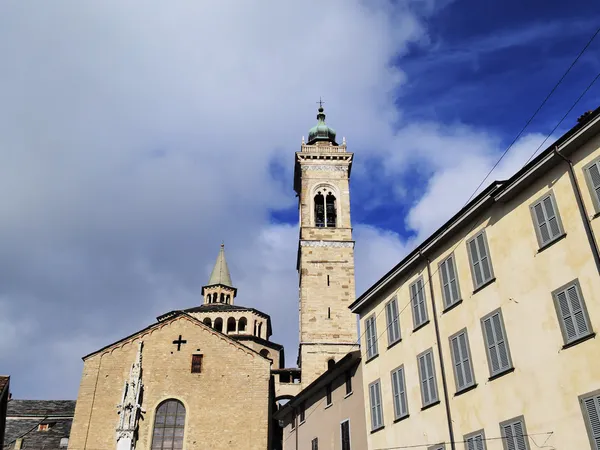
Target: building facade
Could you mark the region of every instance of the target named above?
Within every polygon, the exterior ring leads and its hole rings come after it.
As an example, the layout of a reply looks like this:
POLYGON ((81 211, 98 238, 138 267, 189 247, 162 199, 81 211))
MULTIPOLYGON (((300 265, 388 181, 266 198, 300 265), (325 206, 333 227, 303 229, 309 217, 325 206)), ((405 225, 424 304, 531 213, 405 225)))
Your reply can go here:
POLYGON ((600 254, 598 248, 600 205, 600 109, 582 116, 577 125, 508 180, 493 183, 355 301, 350 309, 359 314, 362 329, 363 377, 370 449, 418 446, 431 449, 503 450, 530 450, 541 448, 600 450, 600 344, 595 335, 600 326, 600 254))
POLYGON ((295 154, 294 188, 299 199, 300 236, 298 252, 299 292, 299 330, 300 336, 298 365, 301 370, 302 386, 307 386, 328 369, 328 360, 338 361, 355 348, 358 337, 356 317, 347 308, 355 300, 354 263, 354 244, 351 224, 349 183, 353 154, 347 151, 345 138, 340 146, 336 141, 336 132, 325 124, 325 116, 322 106, 318 110, 317 125, 310 130, 307 143, 302 140, 301 150, 295 154))
POLYGON ((275 417, 283 428, 283 447, 287 450, 319 449, 338 450, 358 450, 365 449, 367 444, 361 367, 359 350, 354 350, 332 365, 331 367, 276 413, 275 417))

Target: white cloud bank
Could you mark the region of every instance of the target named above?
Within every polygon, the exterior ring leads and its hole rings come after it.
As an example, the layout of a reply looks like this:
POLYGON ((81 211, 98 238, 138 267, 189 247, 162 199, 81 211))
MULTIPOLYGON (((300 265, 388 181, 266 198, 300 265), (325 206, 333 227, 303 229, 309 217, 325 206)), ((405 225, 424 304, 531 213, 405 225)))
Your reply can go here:
MULTIPOLYGON (((366 157, 381 158, 387 170, 380 182, 393 183, 397 193, 405 190, 402 176, 407 167, 418 167, 430 180, 424 195, 413 207, 406 220, 421 238, 460 206, 463 197, 490 164, 499 144, 485 133, 460 126, 403 123, 389 93, 403 85, 404 73, 388 65, 391 59, 402 55, 409 44, 428 42, 422 18, 435 10, 435 2, 338 0, 305 2, 204 2, 114 1, 96 2, 56 1, 30 6, 17 1, 0 3, 0 57, 3 69, 0 96, 0 233, 4 245, 0 246, 0 372, 10 373, 16 398, 75 398, 81 370, 80 357, 152 322, 155 316, 171 309, 190 307, 200 303, 200 287, 207 279, 221 240, 225 240, 232 277, 239 290, 238 302, 271 313, 276 340, 286 345, 288 365, 294 365, 297 340, 297 277, 295 263, 298 236, 296 226, 269 224, 269 210, 294 205, 290 176, 300 138, 313 123, 317 99, 324 94, 328 115, 341 136, 346 135, 353 151, 366 157), (285 173, 273 179, 268 169, 273 160, 282 163, 285 173), (397 135, 392 123, 402 123, 397 135), (449 195, 448 185, 460 187, 449 195)), ((358 294, 396 263, 415 241, 405 242, 392 231, 356 225, 358 294)), ((373 177, 357 165, 354 177, 373 177)))

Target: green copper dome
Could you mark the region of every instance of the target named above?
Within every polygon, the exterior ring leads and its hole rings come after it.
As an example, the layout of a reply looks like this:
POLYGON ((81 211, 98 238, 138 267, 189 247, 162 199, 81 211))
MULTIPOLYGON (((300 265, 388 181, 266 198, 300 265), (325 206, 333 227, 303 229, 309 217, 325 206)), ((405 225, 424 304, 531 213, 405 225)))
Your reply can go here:
POLYGON ((311 145, 319 141, 331 142, 333 145, 337 145, 335 140, 336 134, 335 130, 325 124, 325 116, 323 107, 321 106, 318 110, 317 120, 318 118, 318 124, 309 130, 308 140, 307 144, 311 145))

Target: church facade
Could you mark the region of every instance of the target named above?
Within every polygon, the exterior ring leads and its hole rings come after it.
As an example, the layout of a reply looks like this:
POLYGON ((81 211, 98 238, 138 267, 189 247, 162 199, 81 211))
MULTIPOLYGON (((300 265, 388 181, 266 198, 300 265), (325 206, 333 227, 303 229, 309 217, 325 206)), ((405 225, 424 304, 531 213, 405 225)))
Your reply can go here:
POLYGON ((202 305, 191 308, 167 312, 147 327, 84 357, 84 366, 68 449, 167 450, 203 448, 214 450, 237 448, 248 450, 282 449, 282 431, 274 416, 279 404, 296 396, 357 347, 357 322, 349 307, 355 297, 354 278, 354 247, 350 218, 349 178, 353 155, 346 150, 345 139, 338 145, 335 131, 325 124, 325 115, 321 105, 317 116, 318 124, 310 130, 307 143, 302 139, 301 150, 295 154, 294 188, 299 196, 300 230, 297 264, 299 276, 299 313, 300 337, 297 367, 285 367, 284 348, 271 340, 272 329, 269 315, 257 309, 236 305, 237 290, 232 282, 222 245, 208 283, 202 287, 202 305))

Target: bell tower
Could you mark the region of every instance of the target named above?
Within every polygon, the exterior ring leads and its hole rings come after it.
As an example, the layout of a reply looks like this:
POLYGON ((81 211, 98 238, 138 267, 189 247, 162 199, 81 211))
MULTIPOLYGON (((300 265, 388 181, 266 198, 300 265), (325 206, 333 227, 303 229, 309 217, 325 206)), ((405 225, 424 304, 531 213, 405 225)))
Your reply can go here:
POLYGON ((302 372, 302 386, 306 387, 326 370, 331 360, 337 362, 352 349, 357 340, 357 320, 348 307, 355 299, 354 248, 350 215, 349 179, 352 164, 353 154, 347 151, 345 138, 340 146, 336 141, 336 132, 325 124, 325 113, 320 101, 316 126, 310 130, 307 143, 302 139, 301 150, 295 154, 294 188, 299 199, 300 231, 297 264, 299 275, 299 326, 300 338, 298 364, 302 372))

